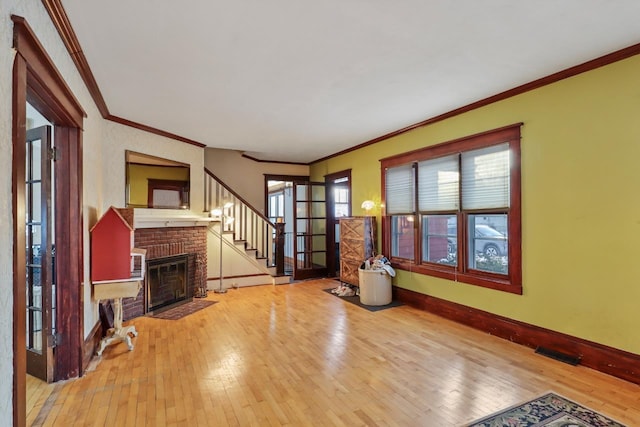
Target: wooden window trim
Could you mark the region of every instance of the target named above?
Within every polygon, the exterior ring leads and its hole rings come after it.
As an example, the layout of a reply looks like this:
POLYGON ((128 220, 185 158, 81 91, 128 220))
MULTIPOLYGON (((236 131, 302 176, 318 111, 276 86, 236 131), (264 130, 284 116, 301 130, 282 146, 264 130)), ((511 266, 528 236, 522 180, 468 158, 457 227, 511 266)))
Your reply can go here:
MULTIPOLYGON (((421 217, 416 204, 414 235, 414 260, 391 257, 391 216, 387 216, 383 209, 382 232, 383 253, 388 254, 394 268, 512 293, 522 294, 521 227, 521 173, 520 130, 522 123, 512 125, 484 132, 381 159, 381 191, 383 200, 386 200, 385 188, 386 168, 414 163, 424 160, 460 153, 503 143, 509 143, 511 159, 510 174, 510 206, 508 212, 508 222, 509 274, 503 275, 466 268, 467 261, 464 256, 458 256, 458 266, 450 266, 422 261, 421 249, 421 217)), ((465 224, 467 215, 475 213, 460 210, 457 215, 460 222, 465 224)), ((458 240, 464 242, 466 237, 463 233, 458 240)))

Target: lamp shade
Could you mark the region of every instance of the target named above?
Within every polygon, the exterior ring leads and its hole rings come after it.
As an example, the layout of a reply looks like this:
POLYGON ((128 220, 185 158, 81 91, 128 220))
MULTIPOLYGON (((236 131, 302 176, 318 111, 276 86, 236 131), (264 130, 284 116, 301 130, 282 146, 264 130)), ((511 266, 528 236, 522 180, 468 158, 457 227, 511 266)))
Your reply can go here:
POLYGON ((374 202, 370 200, 364 200, 366 201, 362 202, 361 208, 367 211, 368 211, 372 210, 375 206, 375 202, 374 202))

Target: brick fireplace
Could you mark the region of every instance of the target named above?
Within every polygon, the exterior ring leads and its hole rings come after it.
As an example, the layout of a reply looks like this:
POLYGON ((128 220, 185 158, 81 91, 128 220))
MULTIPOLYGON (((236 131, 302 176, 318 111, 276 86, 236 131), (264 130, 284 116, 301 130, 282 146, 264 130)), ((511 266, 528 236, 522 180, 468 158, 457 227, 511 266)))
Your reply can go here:
MULTIPOLYGON (((164 258, 170 259, 177 255, 186 255, 187 278, 186 297, 181 297, 179 302, 188 302, 193 298, 195 286, 206 279, 206 272, 207 230, 206 223, 192 226, 172 226, 180 223, 167 221, 160 226, 154 227, 136 225, 134 233, 134 244, 136 248, 145 249, 147 262, 164 258)), ((149 311, 149 299, 147 293, 147 280, 136 298, 123 298, 123 320, 127 320, 144 315, 149 311)))

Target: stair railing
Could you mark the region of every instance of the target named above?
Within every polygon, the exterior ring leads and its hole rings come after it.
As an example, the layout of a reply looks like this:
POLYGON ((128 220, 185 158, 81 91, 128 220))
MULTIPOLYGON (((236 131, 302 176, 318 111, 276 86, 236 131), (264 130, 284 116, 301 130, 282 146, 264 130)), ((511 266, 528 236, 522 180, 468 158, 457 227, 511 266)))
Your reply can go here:
POLYGON ((246 249, 257 250, 256 258, 266 258, 266 266, 271 267, 277 265, 276 258, 278 251, 276 247, 278 239, 275 239, 275 225, 266 216, 261 213, 213 174, 205 167, 205 211, 210 211, 217 208, 223 208, 225 217, 234 219, 223 224, 223 230, 233 232, 235 240, 245 241, 246 249))

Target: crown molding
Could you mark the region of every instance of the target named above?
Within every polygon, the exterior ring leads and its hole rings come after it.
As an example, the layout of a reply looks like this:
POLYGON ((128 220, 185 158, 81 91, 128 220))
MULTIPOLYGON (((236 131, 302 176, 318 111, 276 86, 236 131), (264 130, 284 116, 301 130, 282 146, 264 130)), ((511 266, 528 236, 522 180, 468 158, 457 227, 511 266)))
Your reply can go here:
POLYGON ((86 59, 79 42, 60 0, 41 0, 68 51, 103 118, 107 118, 109 114, 108 108, 95 79, 86 59))
POLYGON ((464 106, 400 129, 375 138, 357 145, 333 154, 313 161, 308 164, 311 164, 327 160, 368 146, 413 130, 417 128, 429 125, 491 104, 562 80, 571 77, 623 60, 636 55, 640 53, 640 43, 639 43, 611 53, 538 79, 464 106))
POLYGON ((292 165, 307 166, 311 163, 293 162, 282 161, 270 160, 264 160, 253 157, 244 153, 241 156, 250 160, 261 163, 285 164, 292 165))
POLYGON ((189 144, 202 148, 206 147, 206 144, 201 143, 169 132, 156 128, 120 117, 109 114, 105 119, 114 122, 150 133, 165 137, 189 144))
POLYGON ((60 0, 41 0, 70 55, 74 63, 98 109, 103 118, 127 126, 135 128, 151 133, 200 147, 205 147, 206 145, 196 141, 159 129, 116 116, 110 113, 83 51, 62 4, 60 0))
MULTIPOLYGON (((301 165, 309 165, 330 159, 363 148, 421 127, 429 125, 491 104, 559 81, 640 54, 640 43, 639 43, 603 56, 549 75, 486 98, 383 135, 330 155, 306 163, 284 162, 262 160, 243 154, 243 157, 259 162, 301 165)), ((111 115, 109 111, 66 13, 60 0, 41 0, 44 5, 61 37, 103 118, 191 144, 204 147, 206 145, 149 126, 143 125, 111 115)))

